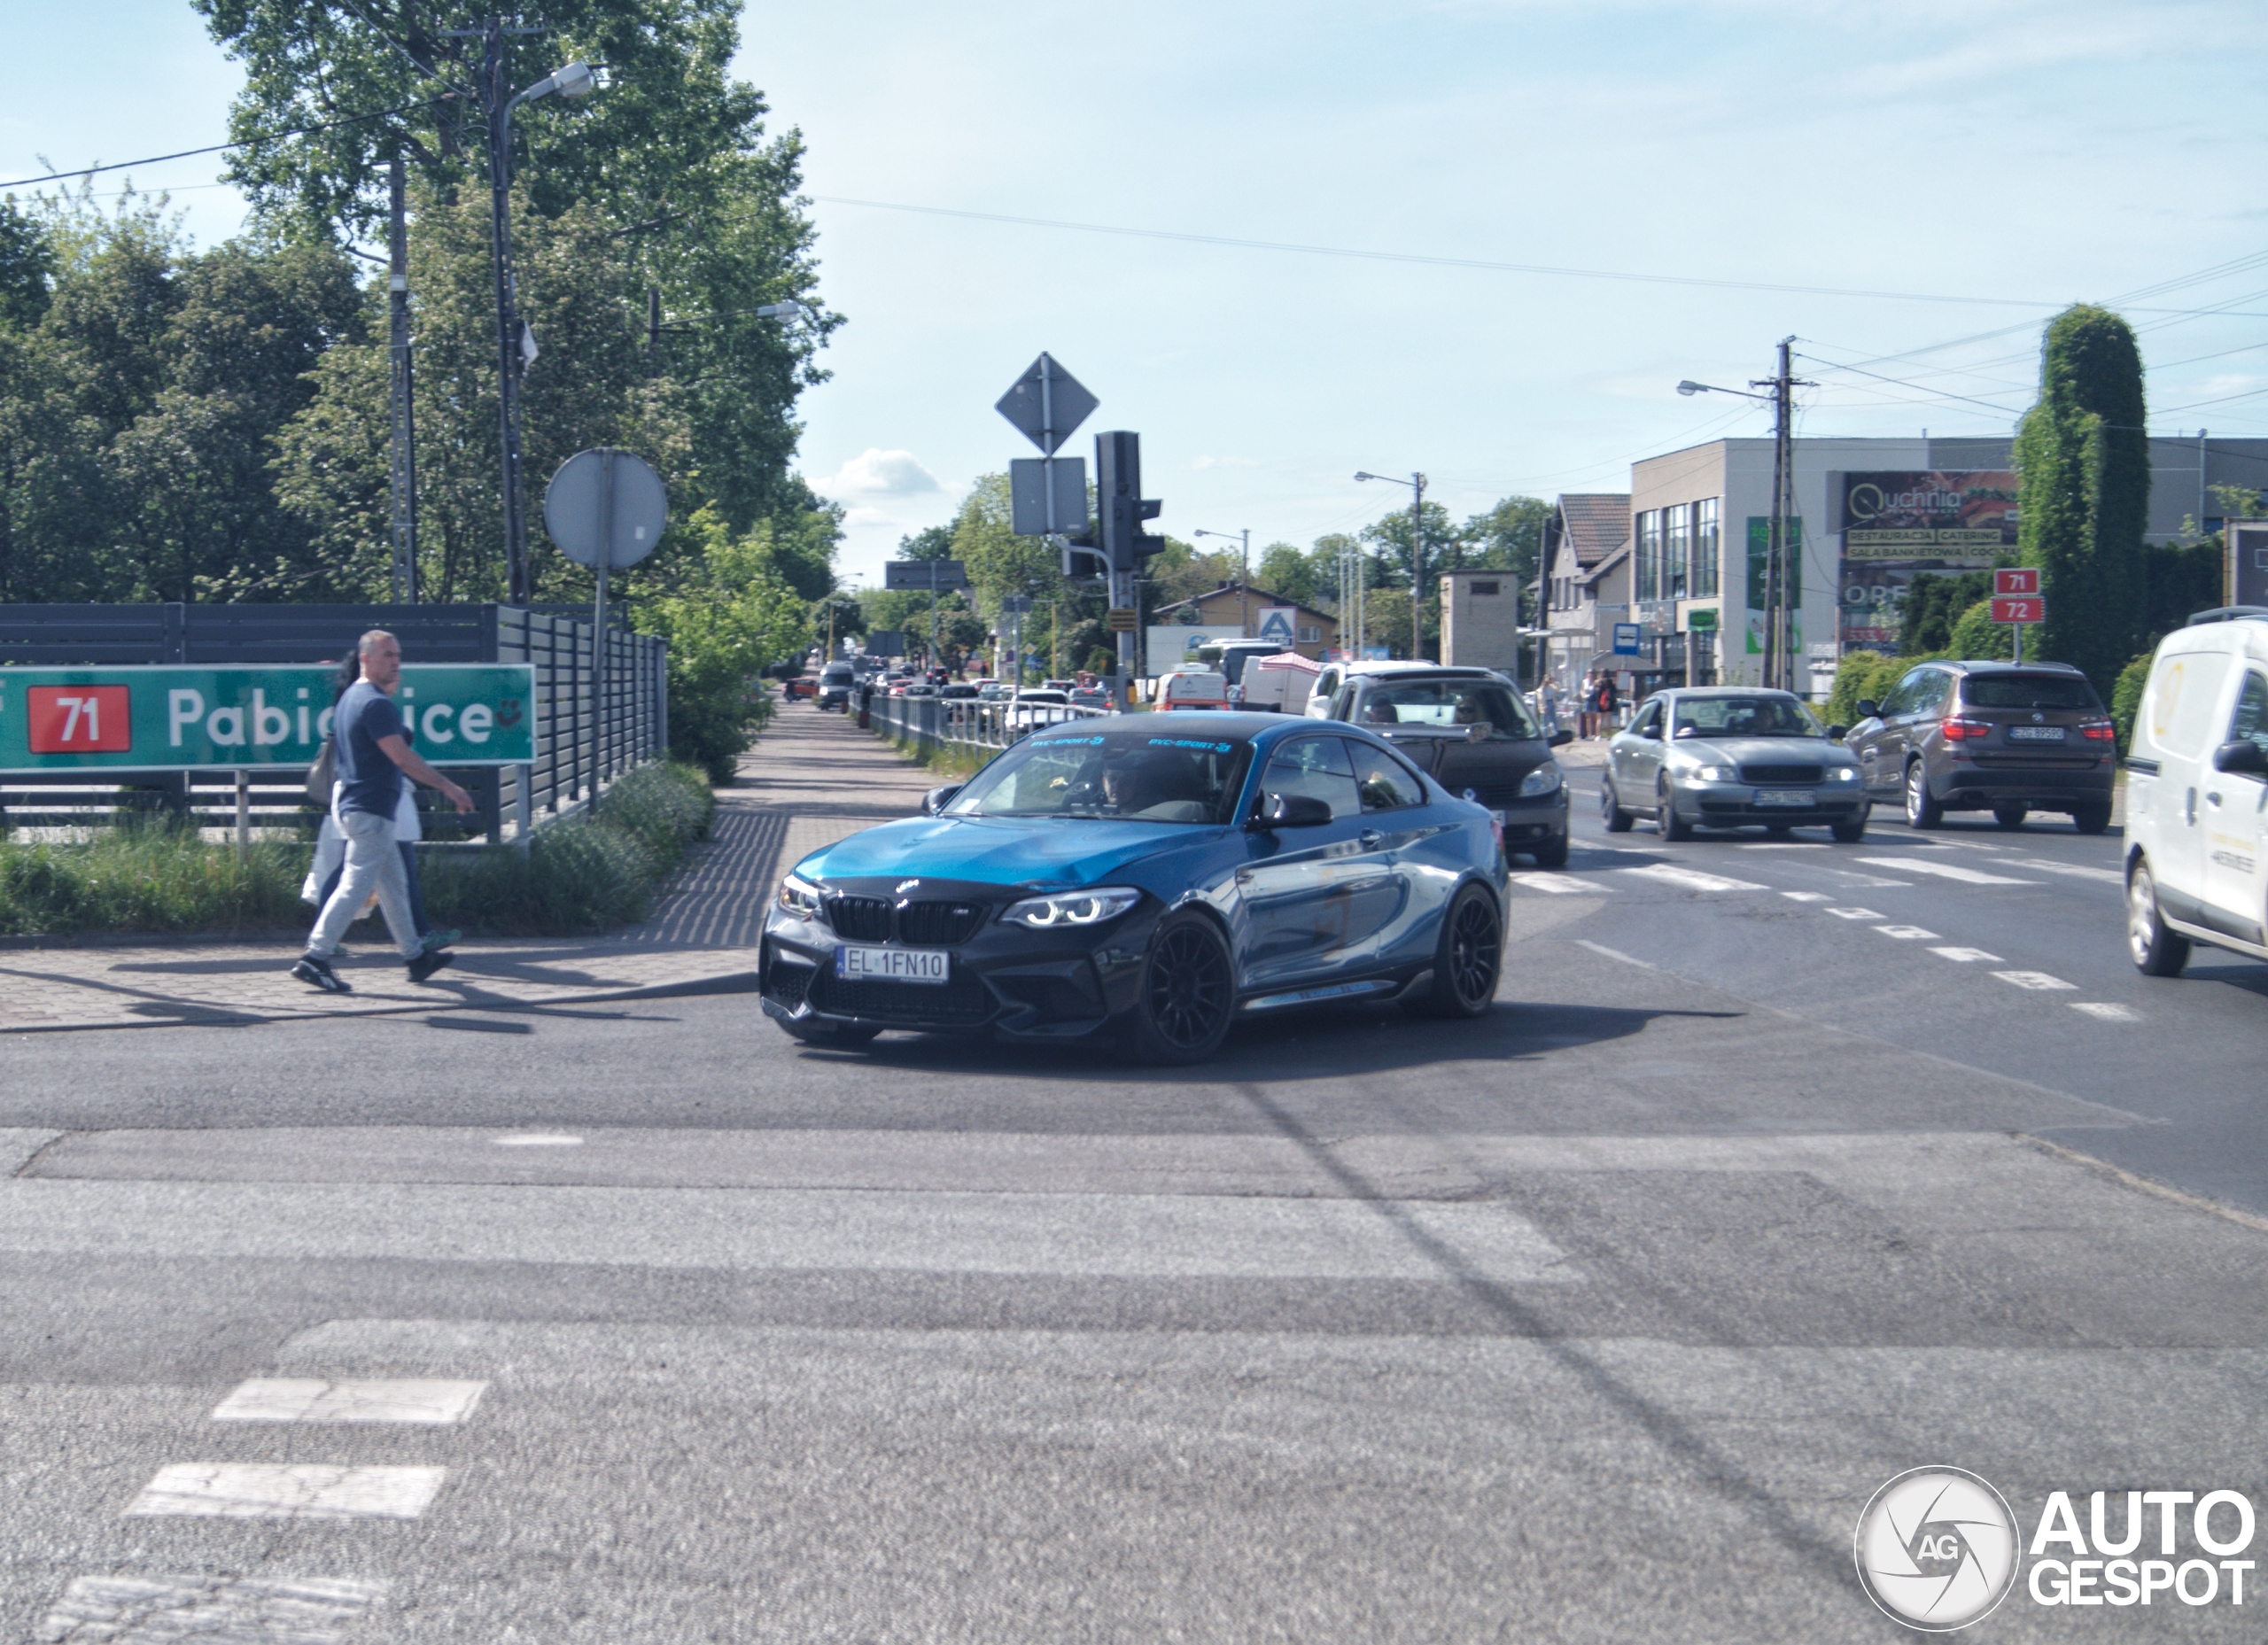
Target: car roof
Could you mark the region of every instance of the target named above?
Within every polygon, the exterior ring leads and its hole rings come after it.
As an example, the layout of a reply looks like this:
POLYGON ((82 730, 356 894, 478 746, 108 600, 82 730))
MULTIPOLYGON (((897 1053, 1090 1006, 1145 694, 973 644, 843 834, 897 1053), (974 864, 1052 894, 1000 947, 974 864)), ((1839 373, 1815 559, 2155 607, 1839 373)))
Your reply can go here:
POLYGON ((1654 694, 1693 698, 1750 697, 1767 694, 1792 698, 1795 693, 1775 687, 1730 686, 1720 685, 1707 687, 1671 687, 1654 694))
POLYGON ((2051 672, 2075 675, 2082 672, 2075 665, 2058 662, 2030 662, 2019 663, 2008 660, 1977 659, 1969 660, 1935 659, 1946 667, 1971 673, 2051 672))
POLYGON ((1366 663, 1348 665, 1350 679, 1356 679, 1412 675, 1456 679, 1503 679, 1496 671, 1476 666, 1409 662, 1396 662, 1386 663, 1366 663))

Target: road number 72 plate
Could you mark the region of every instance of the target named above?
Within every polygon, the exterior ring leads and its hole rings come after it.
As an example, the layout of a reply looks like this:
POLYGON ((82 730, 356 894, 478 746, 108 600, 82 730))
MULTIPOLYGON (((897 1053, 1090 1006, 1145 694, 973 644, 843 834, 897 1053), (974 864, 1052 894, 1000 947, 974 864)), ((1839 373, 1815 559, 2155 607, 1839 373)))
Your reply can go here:
POLYGON ((945 951, 914 950, 873 946, 844 946, 838 951, 836 974, 847 981, 886 981, 942 985, 949 981, 949 956, 945 951))

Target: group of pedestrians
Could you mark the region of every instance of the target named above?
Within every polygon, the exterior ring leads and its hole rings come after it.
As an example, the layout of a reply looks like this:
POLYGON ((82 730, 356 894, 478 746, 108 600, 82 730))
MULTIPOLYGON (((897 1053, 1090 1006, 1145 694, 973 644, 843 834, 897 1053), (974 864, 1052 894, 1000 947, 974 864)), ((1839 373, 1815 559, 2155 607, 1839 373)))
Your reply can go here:
POLYGON ((1619 692, 1613 671, 1596 668, 1588 673, 1577 694, 1577 735, 1585 740, 1613 734, 1620 703, 1619 692))
MULTIPOLYGON (((473 797, 410 748, 408 729, 392 700, 400 680, 401 656, 399 640, 389 632, 374 630, 362 636, 349 666, 353 672, 335 703, 330 742, 336 768, 330 806, 323 832, 339 857, 334 881, 291 975, 325 992, 342 994, 353 991, 331 964, 342 936, 373 893, 413 982, 423 982, 454 959, 447 944, 458 934, 434 931, 424 919, 412 844, 418 836, 410 779, 439 790, 462 815, 473 810, 473 797)), ((323 844, 319 843, 316 870, 309 875, 320 892, 325 865, 323 844)))

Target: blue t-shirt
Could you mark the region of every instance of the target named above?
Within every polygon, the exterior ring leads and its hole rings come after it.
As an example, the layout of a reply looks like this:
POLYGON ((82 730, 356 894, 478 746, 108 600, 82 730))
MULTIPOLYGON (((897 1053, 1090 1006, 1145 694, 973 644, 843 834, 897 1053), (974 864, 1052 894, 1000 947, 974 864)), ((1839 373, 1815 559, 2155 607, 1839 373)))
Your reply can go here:
POLYGON ((358 680, 341 696, 333 718, 338 777, 342 785, 339 810, 371 813, 392 820, 396 811, 405 779, 378 744, 384 737, 407 734, 403 719, 392 699, 367 680, 358 680))

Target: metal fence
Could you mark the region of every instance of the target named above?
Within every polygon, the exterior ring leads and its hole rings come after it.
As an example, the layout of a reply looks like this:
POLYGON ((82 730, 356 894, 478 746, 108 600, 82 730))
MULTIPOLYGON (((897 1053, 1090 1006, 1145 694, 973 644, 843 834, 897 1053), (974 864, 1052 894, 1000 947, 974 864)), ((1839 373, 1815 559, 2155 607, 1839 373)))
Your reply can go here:
MULTIPOLYGON (((530 663, 534 670, 538 714, 536 758, 529 766, 451 766, 452 775, 474 795, 476 812, 462 820, 444 805, 421 819, 429 839, 524 839, 539 824, 586 803, 593 787, 661 754, 667 743, 666 647, 661 640, 610 625, 602 646, 596 643, 591 615, 584 607, 514 608, 499 605, 0 605, 0 665, 49 665, 315 663, 344 657, 369 629, 385 628, 400 637, 408 663, 530 663)), ((105 772, 99 783, 71 772, 0 776, 0 819, 25 826, 97 826, 151 811, 167 811, 212 828, 234 825, 238 809, 235 772, 105 772)), ((305 816, 304 771, 268 766, 252 773, 248 803, 253 826, 296 826, 305 816)), ((421 788, 421 804, 439 799, 421 788)))
POLYGON ((947 747, 986 755, 1006 748, 1043 726, 1075 719, 1104 717, 1114 710, 1019 700, 988 702, 968 699, 891 697, 874 693, 868 711, 871 723, 924 756, 947 747))

